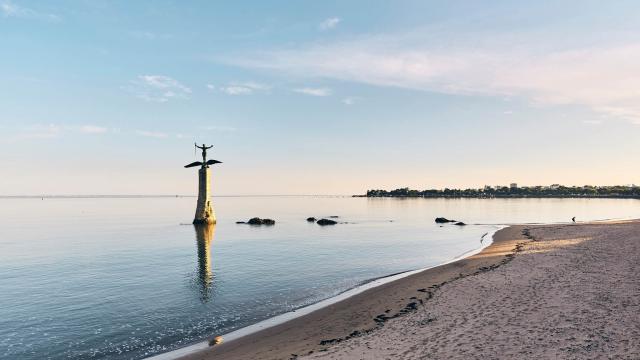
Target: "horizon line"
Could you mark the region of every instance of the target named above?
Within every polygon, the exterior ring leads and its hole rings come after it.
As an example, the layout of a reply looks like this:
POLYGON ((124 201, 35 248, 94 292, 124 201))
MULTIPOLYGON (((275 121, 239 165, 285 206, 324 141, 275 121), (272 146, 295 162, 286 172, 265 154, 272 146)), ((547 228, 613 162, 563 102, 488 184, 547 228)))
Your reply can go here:
MULTIPOLYGON (((0 199, 17 198, 183 198, 181 197, 197 198, 197 195, 171 194, 36 194, 26 195, 0 195, 0 199)), ((211 195, 214 197, 285 197, 308 196, 323 196, 330 197, 346 196, 350 197, 355 194, 232 194, 230 195, 211 195)))

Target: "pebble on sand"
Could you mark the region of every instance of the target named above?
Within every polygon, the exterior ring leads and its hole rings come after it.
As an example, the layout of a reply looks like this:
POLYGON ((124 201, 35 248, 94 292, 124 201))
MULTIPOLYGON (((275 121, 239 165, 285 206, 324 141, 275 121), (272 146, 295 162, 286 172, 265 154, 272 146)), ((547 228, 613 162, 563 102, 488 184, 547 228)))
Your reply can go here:
POLYGON ((223 337, 221 336, 216 336, 209 342, 209 346, 212 346, 220 344, 223 342, 223 337))

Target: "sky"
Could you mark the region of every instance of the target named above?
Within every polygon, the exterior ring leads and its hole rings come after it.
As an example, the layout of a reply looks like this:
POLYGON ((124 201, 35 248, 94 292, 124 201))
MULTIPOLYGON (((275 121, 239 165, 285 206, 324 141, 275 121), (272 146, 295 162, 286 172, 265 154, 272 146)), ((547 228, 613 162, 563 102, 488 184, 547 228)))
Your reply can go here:
POLYGON ((224 163, 213 167, 214 195, 291 194, 362 194, 368 189, 470 187, 516 183, 523 185, 604 185, 640 183, 640 3, 636 1, 371 1, 106 1, 100 0, 52 1, 0 0, 0 195, 81 194, 196 194, 197 170, 182 167, 199 158, 192 143, 214 144, 209 156, 224 163))

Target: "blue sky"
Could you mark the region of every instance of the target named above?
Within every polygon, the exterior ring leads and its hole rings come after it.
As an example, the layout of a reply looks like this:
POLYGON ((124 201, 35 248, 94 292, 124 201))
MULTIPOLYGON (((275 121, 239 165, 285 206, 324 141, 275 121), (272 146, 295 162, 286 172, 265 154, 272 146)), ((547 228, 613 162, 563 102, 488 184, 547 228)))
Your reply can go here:
POLYGON ((480 187, 485 184, 640 184, 640 89, 640 3, 622 0, 609 4, 599 1, 522 2, 506 1, 244 1, 50 1, 0 0, 0 164, 0 194, 194 194, 195 171, 181 167, 194 160, 193 141, 215 144, 214 157, 225 163, 215 167, 214 189, 217 194, 361 194, 368 188, 398 188, 480 187))

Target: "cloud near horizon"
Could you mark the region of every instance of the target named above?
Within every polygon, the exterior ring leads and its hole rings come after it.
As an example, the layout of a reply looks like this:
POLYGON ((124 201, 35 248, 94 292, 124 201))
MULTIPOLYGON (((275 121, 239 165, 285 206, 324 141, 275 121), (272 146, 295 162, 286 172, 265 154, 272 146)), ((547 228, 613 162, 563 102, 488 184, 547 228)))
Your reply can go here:
POLYGON ((161 132, 151 131, 141 130, 137 130, 135 133, 140 136, 154 138, 162 139, 164 138, 168 138, 169 136, 168 134, 161 132))
POLYGON ((117 133, 118 129, 110 129, 106 127, 98 126, 90 124, 80 125, 70 125, 51 123, 38 123, 20 127, 16 135, 5 139, 7 141, 12 141, 28 139, 53 139, 61 137, 66 134, 71 133, 90 135, 104 134, 110 131, 117 133))
POLYGON ((17 137, 20 139, 49 139, 58 137, 62 133, 64 128, 62 126, 51 123, 49 124, 36 124, 24 127, 22 133, 17 137))
MULTIPOLYGON (((291 49, 262 51, 219 60, 225 63, 241 67, 274 71, 298 78, 319 78, 456 95, 505 96, 522 98, 535 105, 576 105, 586 107, 604 116, 624 119, 640 125, 640 91, 636 88, 640 80, 640 42, 631 40, 626 42, 604 42, 596 45, 554 48, 542 41, 522 35, 492 36, 490 41, 454 41, 448 38, 445 44, 436 35, 420 33, 369 36, 338 42, 318 44, 314 43, 291 49)), ((302 88, 293 91, 323 97, 329 94, 318 89, 302 88)))
MULTIPOLYGON (((106 134, 119 134, 123 133, 134 134, 138 136, 161 139, 168 138, 174 136, 164 132, 144 130, 131 130, 107 127, 90 124, 76 125, 71 125, 56 123, 34 123, 36 124, 26 125, 21 127, 15 136, 4 138, 3 141, 7 142, 11 142, 19 140, 34 139, 53 139, 62 138, 68 135, 95 136, 100 136, 106 134)), ((226 131, 230 132, 236 130, 236 128, 224 126, 209 127, 205 130, 226 131)), ((176 134, 175 137, 180 138, 186 138, 185 134, 176 134)))
POLYGON ((108 132, 109 129, 105 127, 98 126, 92 125, 84 125, 79 127, 79 129, 82 133, 91 134, 102 134, 108 132))

